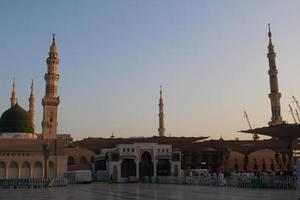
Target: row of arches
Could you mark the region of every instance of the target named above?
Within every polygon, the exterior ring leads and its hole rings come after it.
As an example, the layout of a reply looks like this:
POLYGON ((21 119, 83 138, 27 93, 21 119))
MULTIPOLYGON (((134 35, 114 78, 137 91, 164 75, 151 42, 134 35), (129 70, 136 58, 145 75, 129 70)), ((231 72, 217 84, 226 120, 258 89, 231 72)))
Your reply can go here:
MULTIPOLYGON (((68 165, 75 165, 76 163, 76 161, 74 157, 73 156, 69 156, 67 161, 68 165)), ((87 158, 85 156, 81 156, 79 160, 79 164, 87 164, 88 162, 87 158)))
MULTIPOLYGON (((10 179, 29 178, 43 178, 43 172, 44 174, 43 166, 42 162, 38 161, 37 161, 32 164, 28 161, 25 161, 21 163, 19 163, 15 161, 11 161, 10 163, 6 164, 5 162, 1 161, 0 162, 0 179, 10 179)), ((55 169, 54 164, 51 160, 49 163, 48 171, 49 169, 49 177, 54 177, 55 175, 55 169)))
POLYGON ((228 170, 233 171, 273 171, 277 169, 278 167, 280 168, 277 164, 275 157, 275 152, 269 149, 263 149, 265 150, 260 150, 253 152, 249 154, 243 154, 239 152, 235 151, 230 151, 230 156, 228 162, 228 170))
POLYGON ((271 159, 269 163, 266 163, 265 159, 262 159, 260 163, 258 162, 256 158, 254 158, 253 162, 253 166, 249 165, 247 166, 247 170, 245 164, 240 161, 237 160, 239 159, 235 159, 234 164, 234 170, 236 171, 240 171, 244 170, 245 171, 251 169, 253 170, 251 171, 267 171, 269 170, 274 171, 275 169, 275 164, 273 159, 271 159))

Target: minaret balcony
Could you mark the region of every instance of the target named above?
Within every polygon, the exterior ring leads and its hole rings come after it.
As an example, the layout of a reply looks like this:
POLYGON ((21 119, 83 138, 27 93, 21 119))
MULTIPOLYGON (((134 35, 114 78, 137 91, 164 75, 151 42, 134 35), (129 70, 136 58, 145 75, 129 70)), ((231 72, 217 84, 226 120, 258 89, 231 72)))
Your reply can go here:
POLYGON ((45 81, 48 81, 53 80, 58 81, 59 79, 59 74, 56 74, 46 73, 44 77, 45 81))
POLYGON ((278 74, 278 70, 276 69, 270 69, 272 70, 268 70, 268 74, 271 76, 276 76, 278 74))
POLYGON ((60 100, 59 96, 57 97, 53 97, 45 96, 42 101, 42 105, 44 106, 49 105, 54 106, 58 106, 60 102, 60 100))
POLYGON ((59 59, 57 58, 52 58, 48 57, 46 61, 47 64, 50 65, 54 64, 57 65, 59 64, 59 59))
POLYGON ((280 99, 281 95, 282 94, 277 91, 275 92, 274 90, 273 93, 269 93, 269 95, 268 95, 270 99, 276 101, 274 100, 280 99))

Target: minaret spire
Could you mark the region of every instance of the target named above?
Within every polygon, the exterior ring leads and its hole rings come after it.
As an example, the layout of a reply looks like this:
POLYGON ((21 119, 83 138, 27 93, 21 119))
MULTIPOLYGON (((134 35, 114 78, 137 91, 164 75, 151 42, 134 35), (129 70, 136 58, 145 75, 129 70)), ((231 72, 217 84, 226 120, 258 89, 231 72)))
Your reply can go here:
POLYGON ((34 128, 35 126, 35 98, 34 85, 34 81, 32 78, 31 86, 31 90, 29 100, 29 111, 28 111, 30 115, 32 122, 34 128))
POLYGON ((56 33, 52 33, 52 43, 55 43, 55 39, 56 33))
POLYGON ((268 36, 271 41, 271 39, 272 35, 270 26, 270 22, 268 25, 268 36))
POLYGON ((160 137, 164 137, 165 135, 164 120, 164 111, 163 106, 164 108, 162 93, 162 86, 160 86, 160 92, 159 107, 159 126, 158 130, 159 134, 160 137))
POLYGON ((274 59, 275 60, 276 55, 274 49, 274 47, 272 43, 272 36, 270 24, 268 24, 268 32, 269 42, 268 49, 269 53, 274 53, 275 54, 274 59))
POLYGON ((274 50, 274 47, 272 43, 272 35, 271 31, 270 24, 268 24, 268 34, 269 40, 268 51, 267 58, 268 56, 269 66, 269 71, 268 71, 270 83, 270 91, 269 96, 271 103, 271 107, 272 115, 271 122, 270 120, 269 125, 276 125, 280 124, 285 123, 282 119, 281 114, 280 102, 281 94, 279 91, 278 80, 278 76, 277 78, 278 71, 276 65, 276 54, 274 50))
POLYGON ((58 79, 59 81, 58 67, 59 61, 58 54, 55 37, 55 34, 52 34, 52 43, 50 47, 50 52, 49 50, 47 61, 46 59, 47 67, 47 71, 44 78, 46 82, 46 88, 45 95, 42 100, 43 110, 42 133, 43 139, 45 140, 52 139, 56 139, 58 122, 57 121, 57 114, 58 106, 60 102, 60 97, 59 99, 57 88, 58 90, 58 79))
POLYGON ((16 93, 16 86, 15 77, 13 80, 13 86, 11 98, 10 97, 11 103, 11 107, 18 103, 18 99, 16 93))

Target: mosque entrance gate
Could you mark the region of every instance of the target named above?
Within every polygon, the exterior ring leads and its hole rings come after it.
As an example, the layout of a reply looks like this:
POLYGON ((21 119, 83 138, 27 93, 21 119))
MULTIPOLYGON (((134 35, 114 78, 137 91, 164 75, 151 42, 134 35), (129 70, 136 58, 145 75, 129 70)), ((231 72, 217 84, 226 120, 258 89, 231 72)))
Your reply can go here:
POLYGON ((147 176, 150 177, 154 175, 154 165, 153 163, 151 154, 147 151, 146 151, 142 154, 141 159, 141 160, 139 164, 139 177, 143 177, 147 176))

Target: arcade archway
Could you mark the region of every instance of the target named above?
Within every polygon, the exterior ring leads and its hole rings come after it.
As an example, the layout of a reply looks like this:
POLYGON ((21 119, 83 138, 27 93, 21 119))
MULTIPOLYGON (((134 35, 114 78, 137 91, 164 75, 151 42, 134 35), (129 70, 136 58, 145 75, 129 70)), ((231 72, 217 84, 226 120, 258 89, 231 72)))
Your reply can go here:
POLYGON ((55 178, 55 167, 54 162, 50 161, 48 166, 49 174, 49 178, 55 178))
POLYGON ((2 162, 1 160, 0 165, 0 179, 5 179, 6 177, 6 166, 5 162, 2 162))
POLYGON ((21 169, 21 173, 20 177, 23 178, 29 178, 31 177, 31 173, 30 170, 31 172, 30 163, 26 161, 22 163, 21 169))
POLYGON ((157 163, 157 176, 170 176, 171 174, 171 165, 168 159, 159 159, 157 163))
POLYGON ((152 157, 150 153, 146 151, 142 154, 141 160, 139 166, 139 175, 140 177, 144 177, 146 176, 150 177, 154 175, 154 166, 152 161, 152 157))
POLYGON ((19 166, 17 162, 14 161, 10 163, 8 173, 8 177, 11 179, 18 179, 19 177, 19 166))
POLYGON ((135 159, 124 159, 121 164, 121 175, 122 179, 123 177, 136 176, 136 164, 134 160, 135 159))
POLYGON ((33 178, 43 178, 43 166, 41 162, 35 162, 33 168, 33 178))

